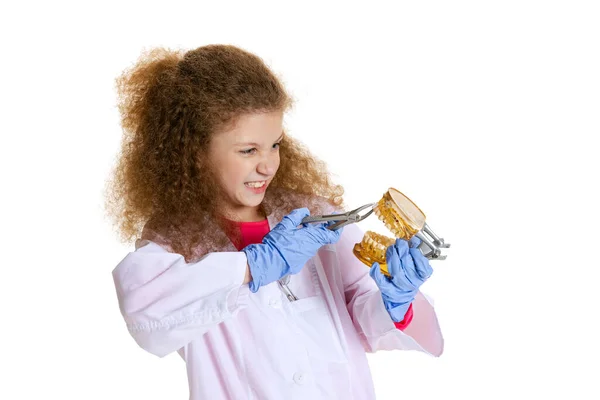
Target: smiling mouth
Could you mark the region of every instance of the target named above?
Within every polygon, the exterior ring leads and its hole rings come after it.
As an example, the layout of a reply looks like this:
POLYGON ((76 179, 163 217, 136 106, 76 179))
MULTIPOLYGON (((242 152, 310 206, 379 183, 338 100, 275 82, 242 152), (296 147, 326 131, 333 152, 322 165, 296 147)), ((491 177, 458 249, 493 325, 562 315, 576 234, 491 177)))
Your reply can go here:
POLYGON ((266 181, 256 181, 254 182, 247 182, 244 184, 248 187, 253 188, 259 188, 263 187, 266 183, 266 181))

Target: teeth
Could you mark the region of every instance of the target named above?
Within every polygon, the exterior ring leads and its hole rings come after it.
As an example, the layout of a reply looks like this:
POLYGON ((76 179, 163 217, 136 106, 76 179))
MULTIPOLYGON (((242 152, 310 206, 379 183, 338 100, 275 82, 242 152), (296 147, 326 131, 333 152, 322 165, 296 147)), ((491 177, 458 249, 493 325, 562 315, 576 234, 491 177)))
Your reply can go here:
POLYGON ((246 186, 257 188, 261 187, 265 185, 266 181, 262 181, 258 182, 253 182, 245 183, 246 186))

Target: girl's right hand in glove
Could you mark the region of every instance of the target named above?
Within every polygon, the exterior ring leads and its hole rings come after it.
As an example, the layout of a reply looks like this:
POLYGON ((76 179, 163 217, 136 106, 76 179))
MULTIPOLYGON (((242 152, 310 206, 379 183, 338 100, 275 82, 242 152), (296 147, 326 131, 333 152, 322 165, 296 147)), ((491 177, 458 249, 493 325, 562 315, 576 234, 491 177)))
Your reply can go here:
POLYGON ((340 238, 343 228, 330 231, 327 227, 335 222, 316 224, 312 223, 305 226, 298 227, 304 218, 310 215, 308 208, 300 208, 292 211, 264 237, 262 243, 249 245, 241 250, 246 254, 252 279, 249 284, 251 292, 257 292, 260 287, 280 279, 288 274, 297 274, 311 257, 312 258, 323 245, 336 243, 340 238))

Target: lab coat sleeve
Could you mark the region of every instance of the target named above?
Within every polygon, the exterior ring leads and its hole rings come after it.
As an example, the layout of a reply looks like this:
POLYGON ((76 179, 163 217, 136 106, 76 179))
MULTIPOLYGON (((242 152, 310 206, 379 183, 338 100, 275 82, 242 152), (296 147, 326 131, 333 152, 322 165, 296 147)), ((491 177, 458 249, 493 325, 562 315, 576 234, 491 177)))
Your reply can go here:
POLYGON ((144 240, 134 252, 130 252, 115 268, 112 273, 121 312, 129 332, 141 348, 157 356, 162 357, 177 350, 223 321, 230 318, 247 305, 249 289, 243 282, 246 271, 247 260, 244 252, 221 252, 209 253, 195 263, 187 263, 182 255, 170 252, 152 241, 144 240))
POLYGON ((336 246, 343 282, 347 308, 366 351, 371 353, 380 350, 417 350, 436 357, 441 355, 443 351, 443 339, 433 304, 420 290, 412 303, 413 309, 413 317, 411 323, 403 330, 397 329, 393 321, 386 310, 378 287, 369 274, 369 268, 359 260, 353 253, 353 246, 362 240, 364 234, 354 223, 344 227, 344 231, 336 246))

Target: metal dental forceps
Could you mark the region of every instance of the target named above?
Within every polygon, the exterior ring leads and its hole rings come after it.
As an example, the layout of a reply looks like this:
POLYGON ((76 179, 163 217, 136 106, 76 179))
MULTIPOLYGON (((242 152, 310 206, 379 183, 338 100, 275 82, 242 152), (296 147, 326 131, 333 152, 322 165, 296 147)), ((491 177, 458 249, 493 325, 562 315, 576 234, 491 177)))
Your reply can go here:
POLYGON ((363 220, 369 216, 373 213, 373 208, 379 203, 375 202, 375 203, 366 204, 354 210, 344 213, 340 214, 336 214, 315 216, 309 216, 303 219, 302 223, 322 222, 333 221, 340 221, 328 227, 331 230, 335 230, 349 224, 358 222, 363 220), (366 214, 361 216, 360 213, 362 211, 371 208, 366 214))
MULTIPOLYGON (((374 206, 378 203, 371 203, 345 213, 337 214, 314 216, 310 216, 303 219, 302 223, 337 221, 339 221, 327 228, 331 230, 336 230, 348 224, 361 221, 368 217, 373 211, 374 206), (371 208, 366 214, 361 216, 359 213, 367 208, 371 208)), ((290 275, 287 275, 278 280, 279 287, 288 299, 290 301, 295 301, 299 299, 289 290, 288 284, 290 280, 290 275)))

